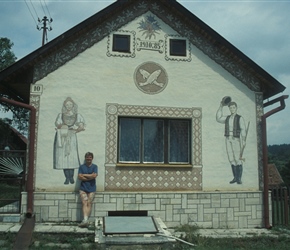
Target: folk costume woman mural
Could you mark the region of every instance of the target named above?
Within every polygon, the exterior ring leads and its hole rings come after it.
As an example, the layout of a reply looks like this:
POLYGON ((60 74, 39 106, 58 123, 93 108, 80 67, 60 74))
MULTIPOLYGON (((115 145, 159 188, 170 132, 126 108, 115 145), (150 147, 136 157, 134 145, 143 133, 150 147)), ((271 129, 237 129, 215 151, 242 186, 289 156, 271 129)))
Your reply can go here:
POLYGON ((66 185, 70 183, 73 184, 74 182, 74 169, 78 169, 80 163, 78 150, 77 133, 85 130, 85 121, 82 115, 78 114, 78 107, 76 103, 69 97, 67 97, 63 104, 61 113, 59 113, 57 117, 55 122, 56 132, 54 142, 54 160, 53 158, 54 169, 63 170, 65 178, 64 184, 66 185))

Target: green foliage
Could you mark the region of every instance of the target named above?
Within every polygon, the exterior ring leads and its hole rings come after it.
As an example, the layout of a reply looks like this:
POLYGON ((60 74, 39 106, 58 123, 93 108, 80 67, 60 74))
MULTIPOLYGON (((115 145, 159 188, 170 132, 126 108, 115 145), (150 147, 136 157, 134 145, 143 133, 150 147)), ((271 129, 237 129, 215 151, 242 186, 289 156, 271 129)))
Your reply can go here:
POLYGON ((11 49, 12 48, 14 44, 7 38, 0 38, 0 71, 1 71, 15 62, 17 58, 16 57, 14 53, 11 49))
POLYGON ((286 185, 290 185, 290 161, 288 161, 288 163, 283 167, 279 170, 280 175, 281 175, 283 180, 286 185))
MULTIPOLYGON (((7 112, 11 111, 13 115, 13 119, 2 119, 1 123, 2 122, 6 123, 13 126, 14 127, 20 132, 25 135, 27 135, 29 112, 23 108, 11 105, 5 103, 1 103, 0 108, 0 112, 6 113, 7 112)), ((0 71, 4 70, 6 68, 11 65, 16 61, 17 57, 15 56, 13 51, 11 50, 14 44, 7 38, 0 37, 0 71)), ((0 96, 4 97, 9 99, 11 97, 7 96, 3 96, 0 92, 0 96)), ((2 125, 2 129, 5 128, 2 125)), ((3 132, 3 130, 0 131, 3 132)))
POLYGON ((273 164, 275 164, 279 172, 282 177, 284 182, 286 185, 290 185, 290 144, 283 144, 279 145, 269 145, 268 148, 268 163, 273 164))
MULTIPOLYGON (((0 117, 0 145, 4 146, 9 142, 11 137, 9 128, 9 124, 10 126, 12 122, 10 119, 1 119, 0 117)), ((0 150, 2 150, 5 148, 0 148, 0 150)))
POLYGON ((175 228, 175 232, 176 231, 185 233, 180 236, 180 237, 182 240, 193 243, 195 240, 197 233, 198 227, 194 225, 190 225, 186 224, 175 228))
POLYGON ((0 233, 0 240, 1 244, 0 245, 0 249, 13 249, 13 245, 15 241, 16 237, 16 234, 14 233, 8 232, 4 232, 6 233, 0 233))
MULTIPOLYGON (((0 188, 2 191, 0 194, 0 207, 4 206, 11 203, 11 201, 7 201, 8 200, 19 200, 20 196, 22 190, 20 188, 21 186, 19 182, 21 181, 19 180, 16 179, 16 180, 12 182, 1 180, 0 184, 0 188)), ((12 201, 13 202, 15 201, 12 201)))

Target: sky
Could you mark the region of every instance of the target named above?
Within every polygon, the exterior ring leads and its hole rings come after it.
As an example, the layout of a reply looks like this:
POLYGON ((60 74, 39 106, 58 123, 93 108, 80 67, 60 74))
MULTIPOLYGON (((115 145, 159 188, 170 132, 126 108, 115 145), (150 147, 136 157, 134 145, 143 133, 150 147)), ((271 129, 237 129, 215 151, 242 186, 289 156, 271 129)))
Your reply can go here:
MULTIPOLYGON (((177 1, 212 28, 232 44, 286 87, 285 91, 269 99, 269 101, 282 95, 289 95, 290 89, 290 0, 262 0, 210 0, 179 0, 177 1)), ((38 23, 38 17, 41 21, 45 15, 53 20, 50 24, 52 30, 48 31, 47 38, 49 42, 84 20, 116 1, 102 0, 0 0, 0 37, 8 37, 14 44, 12 50, 17 58, 20 59, 26 56, 38 48, 42 45, 42 29, 38 30, 37 26, 42 27, 42 23, 38 23)), ((283 110, 267 118, 267 145, 290 143, 290 96, 286 101, 286 108, 283 110)), ((278 103, 270 106, 264 111, 267 112, 279 106, 278 103)))

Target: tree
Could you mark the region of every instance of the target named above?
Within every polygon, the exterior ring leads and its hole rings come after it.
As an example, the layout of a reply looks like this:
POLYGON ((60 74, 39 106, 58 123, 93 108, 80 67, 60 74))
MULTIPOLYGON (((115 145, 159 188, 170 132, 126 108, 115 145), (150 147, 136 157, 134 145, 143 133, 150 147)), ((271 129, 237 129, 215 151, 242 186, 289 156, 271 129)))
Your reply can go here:
POLYGON ((284 180, 285 185, 290 185, 290 161, 288 161, 288 163, 279 171, 281 176, 282 176, 283 182, 284 180))
POLYGON ((7 38, 0 38, 0 71, 1 71, 9 66, 15 62, 17 58, 14 53, 11 49, 12 48, 14 44, 7 38))
POLYGON ((3 150, 5 145, 6 146, 9 143, 10 139, 10 134, 9 125, 11 124, 11 120, 10 120, 7 118, 0 118, 0 146, 1 146, 0 150, 3 150))
MULTIPOLYGON (((7 124, 11 125, 19 130, 19 132, 23 133, 25 136, 27 133, 29 115, 29 111, 26 110, 21 107, 17 107, 6 103, 0 103, 0 112, 5 113, 9 112, 9 111, 13 113, 13 118, 11 119, 0 119, 0 130, 2 134, 7 128, 8 127, 4 125, 7 124)), ((14 44, 7 38, 2 38, 4 37, 0 38, 0 71, 4 70, 6 68, 11 65, 15 62, 17 58, 12 50, 11 50, 14 44)), ((5 96, 0 93, 0 96, 10 99, 12 97, 6 96, 5 96)))

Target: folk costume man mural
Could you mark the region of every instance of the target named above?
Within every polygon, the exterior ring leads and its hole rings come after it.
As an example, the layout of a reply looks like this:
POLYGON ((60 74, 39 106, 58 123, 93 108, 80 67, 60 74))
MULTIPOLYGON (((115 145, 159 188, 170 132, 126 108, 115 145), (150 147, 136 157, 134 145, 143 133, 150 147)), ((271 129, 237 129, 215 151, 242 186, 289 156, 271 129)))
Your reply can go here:
POLYGON ((83 116, 78 113, 78 107, 76 103, 69 97, 67 97, 63 104, 61 113, 59 113, 55 121, 56 131, 54 142, 54 169, 63 170, 65 178, 64 184, 66 185, 70 183, 73 184, 74 182, 74 169, 78 169, 80 163, 78 150, 77 133, 83 131, 85 126, 85 122, 83 116))
POLYGON ((243 153, 246 143, 247 130, 245 124, 244 118, 241 115, 237 114, 237 103, 232 101, 230 97, 224 97, 216 114, 216 120, 220 123, 225 124, 225 142, 227 153, 228 159, 231 165, 232 171, 234 178, 228 183, 232 184, 235 183, 242 184, 243 160, 243 153), (223 107, 228 106, 231 115, 223 115, 223 107))

